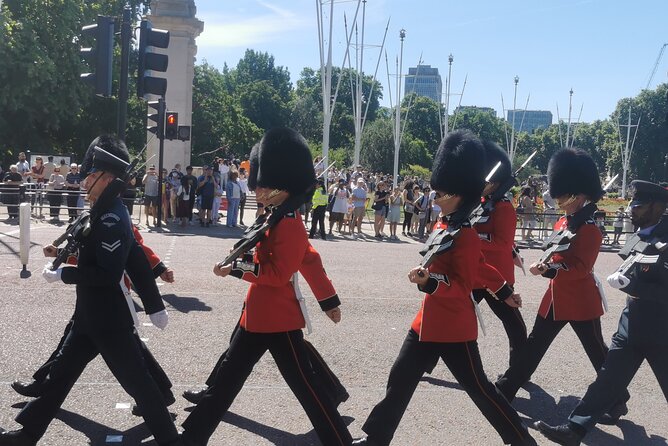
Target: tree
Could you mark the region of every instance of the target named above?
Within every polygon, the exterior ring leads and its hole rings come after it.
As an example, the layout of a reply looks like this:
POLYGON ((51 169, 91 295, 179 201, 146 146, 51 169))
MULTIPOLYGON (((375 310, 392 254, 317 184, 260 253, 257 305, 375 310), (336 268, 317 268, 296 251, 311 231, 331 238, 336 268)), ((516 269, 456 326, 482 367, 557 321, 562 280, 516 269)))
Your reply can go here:
POLYGON ((245 116, 261 129, 266 130, 279 126, 286 126, 288 122, 290 111, 289 105, 292 93, 292 87, 289 73, 286 68, 274 65, 274 57, 268 54, 248 49, 236 68, 230 71, 227 78, 232 94, 237 98, 245 116))
MULTIPOLYGON (((665 158, 668 153, 668 124, 666 120, 666 95, 668 91, 668 84, 661 84, 654 90, 643 90, 637 97, 623 99, 618 102, 616 109, 611 118, 613 125, 622 124, 628 124, 628 111, 631 106, 632 118, 630 123, 635 124, 640 120, 633 152, 630 159, 630 165, 629 180, 640 179, 657 182, 666 180, 664 169, 665 158)), ((611 159, 615 171, 621 172, 621 158, 619 154, 623 148, 618 145, 617 153, 611 159)), ((622 127, 622 146, 626 141, 626 131, 622 127)), ((631 139, 635 130, 631 128, 631 139)))
POLYGON ((409 109, 405 122, 404 131, 415 139, 421 140, 425 145, 429 153, 433 156, 438 148, 441 140, 441 124, 439 120, 439 114, 441 110, 440 104, 425 96, 419 96, 413 93, 405 97, 402 102, 403 114, 401 115, 406 116, 405 110, 409 109), (410 109, 407 108, 410 103, 410 109))
POLYGON ((471 131, 481 139, 493 141, 498 143, 504 147, 503 141, 505 141, 505 133, 504 129, 505 121, 493 115, 492 113, 480 110, 468 109, 463 109, 448 119, 451 126, 450 131, 458 129, 467 129, 471 131))
POLYGON ((263 131, 245 116, 242 108, 227 90, 225 82, 225 75, 205 62, 195 67, 195 71, 193 91, 192 144, 193 162, 204 164, 210 162, 210 156, 204 156, 198 155, 206 152, 210 152, 220 147, 225 147, 227 151, 239 157, 250 152, 251 147, 261 138, 263 131))

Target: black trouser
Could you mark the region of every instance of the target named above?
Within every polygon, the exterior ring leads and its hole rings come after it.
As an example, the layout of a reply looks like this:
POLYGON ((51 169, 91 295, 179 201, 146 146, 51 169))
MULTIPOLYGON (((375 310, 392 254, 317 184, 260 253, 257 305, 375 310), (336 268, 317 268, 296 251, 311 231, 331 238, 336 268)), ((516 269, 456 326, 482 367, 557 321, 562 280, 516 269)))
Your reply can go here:
POLYGON ((178 434, 155 383, 149 374, 140 349, 134 337, 136 333, 133 329, 121 329, 105 333, 78 333, 75 326, 69 332, 58 354, 59 367, 52 369, 50 376, 53 384, 46 388, 42 395, 27 404, 15 420, 23 426, 27 435, 35 439, 41 438, 73 386, 89 362, 100 354, 113 374, 124 389, 136 402, 148 427, 154 436, 158 444, 170 444, 176 441, 178 434))
POLYGON ((623 312, 620 319, 617 332, 613 335, 611 345, 604 363, 597 375, 596 379, 589 387, 586 393, 569 417, 569 421, 578 425, 587 430, 591 430, 604 413, 619 401, 624 399, 626 390, 644 360, 647 360, 659 383, 659 384, 668 403, 668 345, 665 339, 656 339, 657 343, 633 342, 628 339, 628 307, 623 312))
POLYGON ((207 391, 202 400, 183 423, 185 437, 194 444, 206 446, 210 437, 236 397, 253 368, 267 350, 271 353, 283 377, 306 412, 321 442, 325 445, 350 445, 352 439, 343 420, 336 409, 333 402, 328 398, 314 374, 309 361, 301 330, 278 333, 251 333, 239 326, 232 339, 226 355, 221 363, 213 385, 207 391))
POLYGON ((46 194, 48 199, 50 208, 50 216, 53 218, 58 217, 60 213, 60 207, 62 203, 62 195, 61 191, 50 191, 46 194))
POLYGON ((411 224, 413 213, 405 211, 404 209, 404 219, 402 227, 402 231, 405 232, 410 232, 411 228, 411 224))
POLYGON ((486 291, 478 289, 473 291, 474 298, 479 303, 484 299, 494 313, 502 323, 508 337, 509 343, 509 365, 513 366, 527 342, 527 329, 521 313, 518 308, 514 308, 495 298, 486 291))
MULTIPOLYGON (((135 338, 144 359, 149 373, 154 380, 160 391, 166 404, 171 405, 175 400, 174 396, 171 390, 172 384, 164 369, 159 364, 146 345, 140 338, 137 332, 134 331, 135 338)), ((58 368, 62 362, 62 358, 58 355, 73 326, 73 319, 70 319, 66 327, 57 347, 52 353, 45 363, 33 374, 33 378, 40 386, 43 393, 48 386, 54 384, 50 376, 52 374, 57 376, 59 373, 58 368)))
POLYGON ((247 194, 242 192, 239 204, 239 223, 243 225, 243 222, 244 210, 247 198, 247 194))
MULTIPOLYGON (((578 337, 596 372, 603 366, 608 349, 602 337, 600 318, 584 321, 569 321, 561 320, 556 322, 553 318, 553 307, 548 310, 548 319, 537 315, 532 331, 528 338, 523 353, 517 357, 511 366, 496 383, 497 386, 506 398, 512 402, 519 388, 529 380, 553 341, 564 326, 569 323, 578 337)), ((625 390, 625 401, 631 398, 625 390)))
POLYGON ((318 226, 319 228, 319 232, 322 239, 326 239, 325 224, 325 220, 326 206, 323 205, 313 208, 312 219, 310 231, 310 237, 313 238, 317 231, 318 226))
POLYGON ((7 205, 8 213, 10 217, 18 217, 19 213, 19 207, 18 205, 20 201, 19 196, 20 191, 18 186, 14 187, 9 186, 5 186, 2 192, 2 199, 3 203, 7 205))
POLYGON ((389 375, 385 398, 375 406, 362 428, 368 435, 373 444, 389 445, 402 417, 420 380, 428 367, 440 357, 485 417, 500 435, 505 443, 522 441, 531 437, 517 413, 489 381, 484 372, 476 341, 452 343, 420 342, 417 333, 411 329, 406 337, 389 375))
MULTIPOLYGON (((329 367, 324 359, 310 342, 304 340, 307 351, 309 361, 317 379, 318 379, 329 398, 337 405, 348 395, 347 391, 334 372, 329 367)), ((206 385, 210 387, 214 385, 217 373, 221 365, 227 356, 228 350, 223 352, 206 381, 206 385)), ((232 333, 230 342, 240 327, 238 322, 232 333)))
POLYGON ((78 214, 77 203, 78 205, 79 191, 77 190, 68 190, 67 200, 68 214, 69 218, 76 218, 78 214))

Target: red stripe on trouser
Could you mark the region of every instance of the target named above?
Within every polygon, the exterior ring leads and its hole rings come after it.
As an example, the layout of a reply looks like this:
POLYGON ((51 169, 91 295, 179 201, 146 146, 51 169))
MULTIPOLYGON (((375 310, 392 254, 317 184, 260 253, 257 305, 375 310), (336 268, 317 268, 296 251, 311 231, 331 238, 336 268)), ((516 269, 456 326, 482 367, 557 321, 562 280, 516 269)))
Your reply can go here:
POLYGON ((320 407, 322 411, 337 437, 341 445, 345 444, 340 437, 338 432, 334 424, 331 420, 325 409, 315 393, 309 384, 305 376, 301 367, 294 347, 290 337, 289 333, 286 333, 297 367, 307 387, 320 407))
POLYGON ((520 439, 524 439, 524 435, 519 431, 517 429, 513 422, 510 420, 503 410, 485 391, 482 385, 481 385, 475 372, 475 369, 468 345, 469 344, 465 343, 465 348, 466 346, 467 353, 471 367, 472 372, 477 384, 481 391, 483 395, 489 399, 492 403, 499 411, 517 433, 520 439))

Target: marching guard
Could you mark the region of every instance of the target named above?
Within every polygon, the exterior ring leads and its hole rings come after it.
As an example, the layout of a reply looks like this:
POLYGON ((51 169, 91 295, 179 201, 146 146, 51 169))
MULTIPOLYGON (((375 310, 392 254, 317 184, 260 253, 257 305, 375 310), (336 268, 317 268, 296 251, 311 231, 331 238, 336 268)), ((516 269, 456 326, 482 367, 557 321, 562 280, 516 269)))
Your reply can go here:
MULTIPOLYGON (((104 209, 98 209, 100 217, 92 222, 91 230, 80 246, 77 266, 61 266, 54 270, 46 266, 42 274, 47 281, 76 284, 76 303, 72 326, 58 354, 58 376, 49 375, 53 382, 34 400, 29 402, 15 420, 24 427, 19 430, 0 433, 0 445, 20 446, 35 445, 44 434, 71 389, 89 362, 100 354, 118 381, 136 402, 157 443, 161 445, 179 445, 178 434, 159 389, 149 372, 136 336, 133 320, 120 284, 132 247, 136 244, 127 209, 116 193, 109 201, 104 202, 104 209)), ((125 176, 129 163, 128 150, 123 142, 111 136, 102 136, 92 141, 87 155, 93 155, 90 170, 83 169, 85 177, 83 184, 93 205, 106 192, 125 176)))
MULTIPOLYGON (((556 222, 553 233, 544 246, 545 252, 539 261, 531 265, 530 272, 534 275, 541 275, 549 280, 549 284, 541 302, 532 331, 523 352, 497 381, 496 385, 511 403, 519 388, 529 380, 554 339, 565 325, 570 324, 580 340, 594 368, 598 372, 604 362, 608 349, 602 337, 600 318, 604 311, 605 299, 601 284, 594 274, 594 267, 602 240, 602 235, 593 218, 597 203, 604 193, 595 163, 587 153, 579 149, 562 149, 553 155, 548 165, 549 194, 556 199, 557 205, 567 213, 556 222)), ((624 410, 629 393, 624 393, 622 400, 615 407, 614 412, 624 410)))
POLYGON ((668 190, 654 183, 636 180, 631 185, 634 191, 631 203, 631 218, 633 225, 640 228, 627 242, 619 254, 625 261, 607 280, 610 285, 628 294, 626 306, 622 312, 616 332, 613 337, 606 359, 596 378, 569 417, 567 425, 551 426, 541 421, 536 422, 535 427, 553 441, 562 445, 578 446, 584 437, 621 397, 642 363, 647 360, 659 383, 668 403, 668 298, 665 293, 668 286, 668 218, 664 215, 668 201, 668 190))
MULTIPOLYGON (((293 275, 300 269, 310 245, 301 218, 297 212, 292 212, 279 220, 277 224, 268 230, 265 239, 257 244, 253 262, 235 261, 231 264, 215 264, 214 273, 220 277, 233 276, 250 282, 238 330, 234 333, 224 359, 220 363, 214 382, 183 424, 184 430, 182 437, 186 445, 205 445, 239 392, 254 366, 269 349, 282 375, 309 417, 321 442, 326 445, 350 445, 352 438, 334 403, 316 378, 309 360, 302 331, 306 324, 292 281, 293 275)), ((317 184, 311 155, 306 142, 300 134, 288 128, 275 128, 265 133, 259 145, 256 193, 258 201, 267 206, 276 206, 291 198, 303 196, 307 199, 317 184)), ((321 308, 333 322, 339 322, 341 318, 339 298, 335 295, 319 301, 321 308)))
POLYGON ((449 230, 459 230, 450 248, 437 255, 428 268, 416 267, 409 272, 408 279, 425 293, 422 305, 413 322, 389 375, 385 398, 375 406, 362 428, 368 436, 354 441, 354 445, 389 445, 403 415, 421 378, 440 357, 479 409, 500 435, 506 445, 535 445, 534 441, 517 413, 489 381, 484 372, 477 344, 477 318, 471 294, 478 277, 481 258, 480 239, 468 220, 464 219, 455 225, 455 214, 479 203, 484 184, 484 149, 480 141, 470 132, 454 132, 449 134, 439 148, 434 163, 430 186, 442 196, 436 200, 448 222, 449 230))
MULTIPOLYGON (((483 219, 474 225, 481 242, 481 249, 487 263, 495 268, 505 280, 509 286, 513 287, 515 282, 513 252, 514 241, 517 219, 515 210, 512 204, 499 189, 503 185, 512 180, 511 162, 506 152, 496 144, 490 141, 484 141, 485 153, 485 168, 488 173, 500 162, 500 166, 494 173, 483 190, 483 219)), ((502 323, 509 340, 509 361, 511 365, 523 348, 527 339, 527 330, 522 316, 512 296, 504 300, 500 300, 484 289, 475 289, 473 293, 478 304, 484 299, 502 323)))

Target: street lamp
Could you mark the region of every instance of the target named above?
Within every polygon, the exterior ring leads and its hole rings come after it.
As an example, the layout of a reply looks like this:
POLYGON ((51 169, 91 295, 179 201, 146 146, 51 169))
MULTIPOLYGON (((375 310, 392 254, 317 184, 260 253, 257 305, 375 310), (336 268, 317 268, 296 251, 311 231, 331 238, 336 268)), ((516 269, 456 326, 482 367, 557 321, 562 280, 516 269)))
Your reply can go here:
POLYGON ((393 186, 397 187, 398 183, 399 167, 399 154, 401 133, 400 120, 400 106, 401 100, 400 96, 401 90, 401 82, 403 47, 404 39, 406 35, 405 29, 400 29, 399 35, 401 43, 400 48, 400 54, 397 69, 396 96, 395 129, 395 143, 393 173, 394 180, 393 181, 393 186))
POLYGON ((516 101, 517 91, 519 80, 519 76, 516 75, 514 78, 514 98, 513 103, 512 120, 511 137, 511 141, 510 146, 509 155, 511 162, 514 158, 515 150, 515 142, 514 138, 515 128, 516 106, 516 101))

